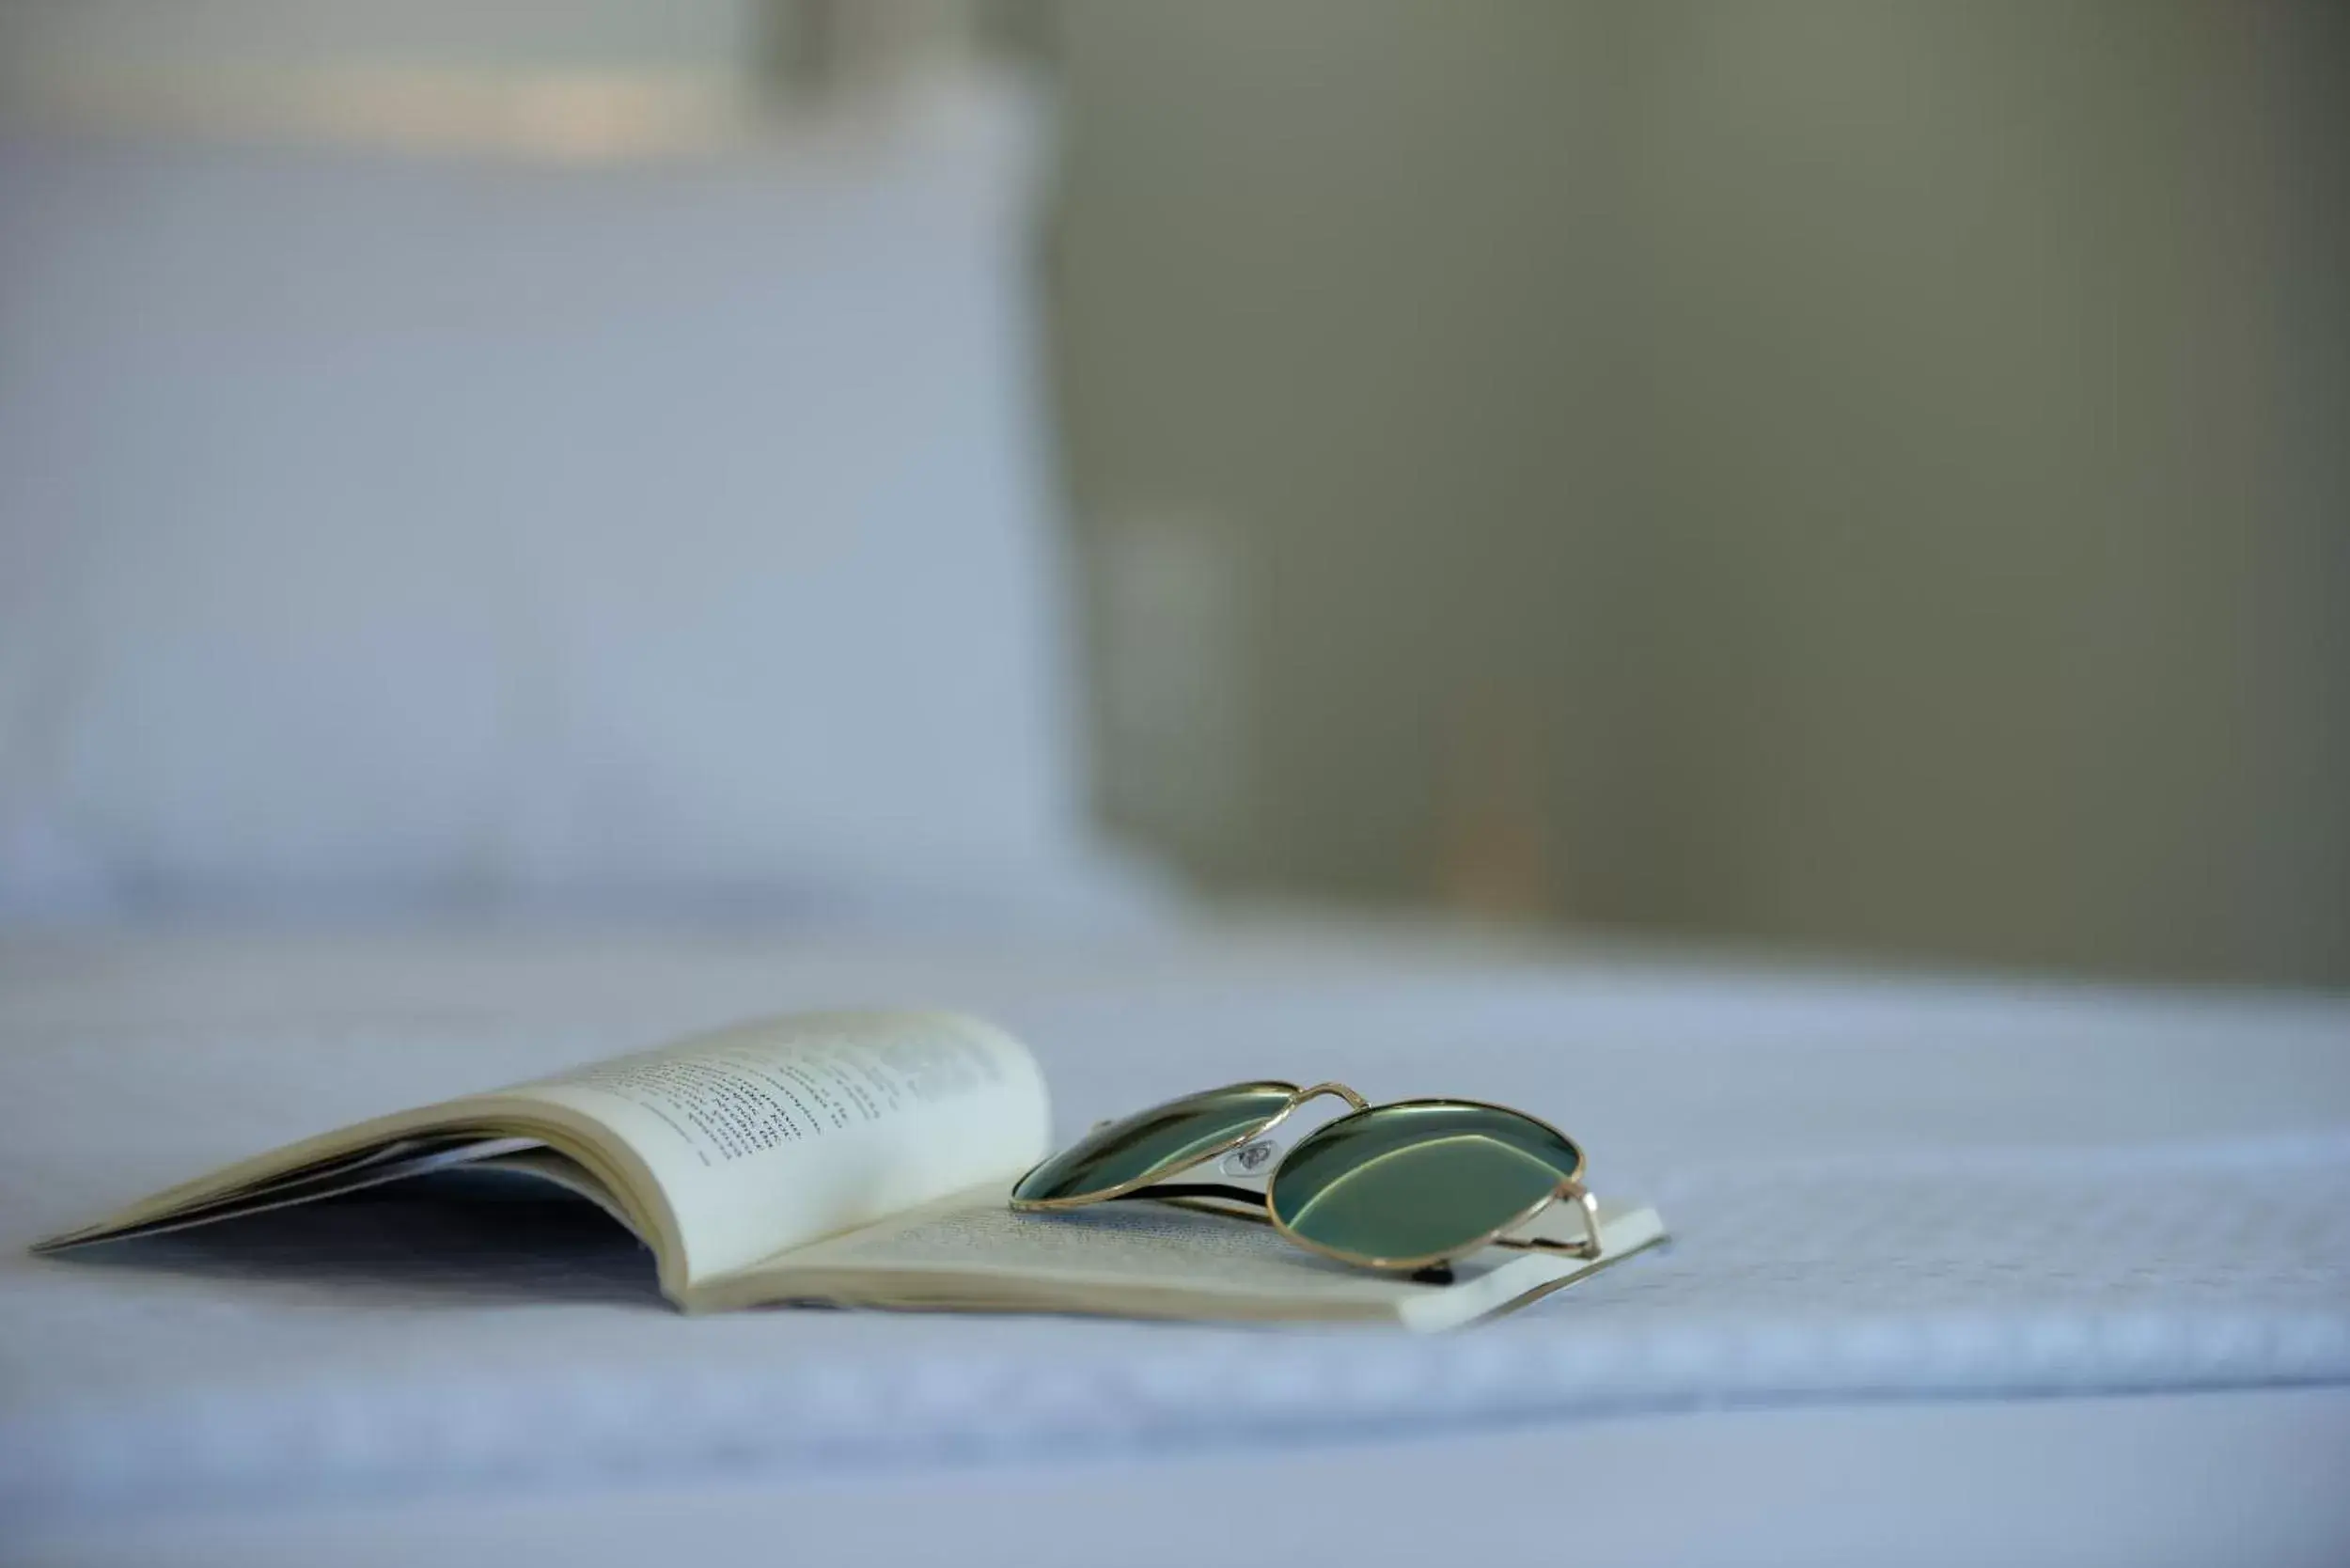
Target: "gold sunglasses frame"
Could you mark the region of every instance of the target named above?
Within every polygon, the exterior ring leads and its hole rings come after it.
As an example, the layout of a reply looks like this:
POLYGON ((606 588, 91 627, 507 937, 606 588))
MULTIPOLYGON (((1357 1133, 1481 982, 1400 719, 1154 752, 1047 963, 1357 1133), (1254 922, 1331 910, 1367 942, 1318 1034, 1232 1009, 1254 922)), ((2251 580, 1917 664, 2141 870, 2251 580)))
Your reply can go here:
POLYGON ((1417 1098, 1375 1106, 1346 1085, 1328 1081, 1301 1089, 1284 1080, 1249 1080, 1201 1092, 1206 1095, 1254 1090, 1288 1091, 1288 1099, 1278 1111, 1246 1132, 1107 1189, 1066 1198, 1009 1200, 1014 1213, 1063 1212, 1134 1196, 1261 1139, 1303 1105, 1326 1095, 1342 1098, 1352 1109, 1308 1135, 1308 1139, 1381 1110, 1418 1106, 1462 1106, 1511 1115, 1542 1129, 1575 1152, 1575 1166, 1550 1191, 1503 1223, 1458 1246, 1417 1257, 1381 1257, 1337 1249, 1301 1235, 1283 1221, 1272 1200, 1281 1163, 1307 1140, 1292 1147, 1265 1176, 1261 1203, 1244 1210, 1214 1199, 1171 1196, 1164 1201, 1268 1225, 1292 1244, 1340 1262, 1374 1270, 1408 1273, 1449 1264, 1492 1246, 1525 1250, 1550 1250, 1595 1261, 1605 1254, 1597 1201, 1583 1182, 1589 1160, 1580 1143, 1549 1122, 1509 1105, 1461 1097, 1417 1098), (1578 1240, 1511 1236, 1562 1200, 1574 1208, 1583 1233, 1578 1240))
MULTIPOLYGON (((1199 1092, 1195 1098, 1250 1090, 1285 1091, 1289 1098, 1278 1111, 1248 1131, 1112 1187, 1067 1198, 1037 1200, 1010 1199, 1010 1205, 1014 1212, 1041 1213, 1073 1210, 1128 1196, 1240 1149, 1262 1137, 1306 1104, 1326 1095, 1343 1099, 1355 1114, 1371 1107, 1363 1096, 1342 1083, 1325 1082, 1303 1089, 1285 1080, 1247 1080, 1199 1092)), ((1013 1183, 1014 1192, 1022 1182, 1055 1156, 1049 1154, 1013 1183)), ((1097 1123, 1094 1131, 1112 1123, 1097 1123)))

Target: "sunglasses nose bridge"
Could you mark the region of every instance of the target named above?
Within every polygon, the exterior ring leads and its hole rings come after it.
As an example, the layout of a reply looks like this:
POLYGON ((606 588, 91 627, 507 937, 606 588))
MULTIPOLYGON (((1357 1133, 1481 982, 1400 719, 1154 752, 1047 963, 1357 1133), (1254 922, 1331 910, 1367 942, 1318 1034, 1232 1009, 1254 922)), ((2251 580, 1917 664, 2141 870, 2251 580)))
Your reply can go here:
POLYGON ((1282 1149, 1275 1137, 1276 1129, 1305 1106, 1323 1097, 1337 1097, 1345 1103, 1351 1113, 1371 1109, 1367 1099, 1350 1087, 1336 1081, 1324 1081, 1295 1090, 1279 1111, 1258 1127, 1241 1146, 1229 1152, 1218 1166, 1228 1175, 1252 1179, 1257 1185, 1269 1184, 1282 1149))
POLYGON ((1317 1098, 1335 1097, 1343 1101, 1353 1112, 1370 1109, 1367 1100, 1351 1087, 1336 1081, 1324 1081, 1294 1091, 1280 1111, 1259 1127, 1243 1144, 1228 1152, 1216 1165, 1221 1175, 1261 1192, 1268 1188, 1283 1149, 1274 1135, 1277 1125, 1317 1098))
POLYGON ((1261 1135, 1227 1154, 1218 1163, 1216 1168, 1221 1175, 1250 1184, 1261 1190, 1268 1182, 1281 1151, 1279 1143, 1270 1137, 1261 1135))
POLYGON ((1299 1090, 1293 1095, 1289 1108, 1292 1110, 1323 1096, 1334 1096, 1343 1100, 1355 1112, 1370 1109, 1368 1101, 1356 1091, 1344 1084, 1334 1081, 1325 1081, 1299 1090))

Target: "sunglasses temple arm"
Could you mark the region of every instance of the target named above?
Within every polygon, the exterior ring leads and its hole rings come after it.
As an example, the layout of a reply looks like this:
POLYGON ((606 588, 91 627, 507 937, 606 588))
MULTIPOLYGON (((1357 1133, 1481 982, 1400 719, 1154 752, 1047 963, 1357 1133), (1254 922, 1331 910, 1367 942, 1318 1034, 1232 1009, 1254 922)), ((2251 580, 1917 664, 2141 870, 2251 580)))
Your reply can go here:
POLYGON ((1589 1260, 1598 1260, 1604 1253, 1604 1242, 1600 1228, 1597 1200, 1578 1180, 1563 1180, 1554 1191, 1555 1201, 1545 1204, 1519 1233, 1496 1237, 1496 1244, 1508 1248, 1560 1252, 1589 1260), (1565 1228, 1558 1223, 1565 1212, 1573 1212, 1576 1235, 1563 1234, 1565 1228))
POLYGON ((1557 1190, 1558 1198, 1574 1209, 1579 1215, 1584 1235, 1579 1250, 1586 1259, 1598 1259, 1604 1251, 1597 1200, 1580 1181, 1570 1178, 1561 1182, 1557 1190))
POLYGON ((1265 1182, 1259 1176, 1229 1176, 1216 1181, 1186 1182, 1179 1181, 1140 1189, 1112 1200, 1149 1200, 1204 1209, 1217 1213, 1243 1212, 1246 1217, 1264 1218, 1266 1212, 1265 1182))

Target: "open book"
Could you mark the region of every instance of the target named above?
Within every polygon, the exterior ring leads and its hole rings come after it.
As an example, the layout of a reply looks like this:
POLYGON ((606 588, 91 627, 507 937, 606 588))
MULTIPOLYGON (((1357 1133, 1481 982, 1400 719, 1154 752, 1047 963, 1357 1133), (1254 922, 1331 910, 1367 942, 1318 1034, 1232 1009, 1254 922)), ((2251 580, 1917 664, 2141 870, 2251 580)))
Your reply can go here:
POLYGON ((600 1206, 653 1251, 664 1294, 687 1312, 769 1304, 1089 1312, 1178 1318, 1371 1319, 1434 1330, 1478 1320, 1559 1288, 1664 1238, 1653 1211, 1602 1209, 1599 1256, 1502 1250, 1454 1266, 1450 1278, 1401 1278, 1339 1264, 1286 1244, 1261 1223, 1160 1203, 1121 1201, 1065 1214, 1016 1215, 1006 1207, 1010 1184, 1048 1152, 1049 1099, 1037 1061, 1016 1039, 975 1019, 935 1012, 841 1012, 752 1023, 509 1089, 390 1115, 290 1145, 156 1195, 100 1222, 37 1244, 47 1252, 192 1226, 411 1178, 462 1171, 466 1181, 550 1184, 600 1206))

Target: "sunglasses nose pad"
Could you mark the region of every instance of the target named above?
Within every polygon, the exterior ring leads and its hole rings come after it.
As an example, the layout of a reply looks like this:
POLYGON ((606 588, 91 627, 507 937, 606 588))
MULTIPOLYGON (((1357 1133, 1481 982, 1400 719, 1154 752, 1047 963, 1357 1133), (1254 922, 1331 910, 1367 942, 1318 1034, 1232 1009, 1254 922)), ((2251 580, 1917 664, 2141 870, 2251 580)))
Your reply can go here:
POLYGON ((1280 1145, 1270 1137, 1257 1139, 1229 1153, 1220 1161, 1217 1169, 1224 1175, 1236 1177, 1258 1176, 1265 1173, 1280 1152, 1280 1145))

